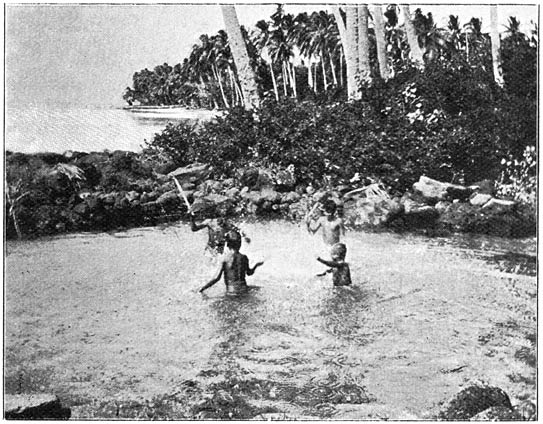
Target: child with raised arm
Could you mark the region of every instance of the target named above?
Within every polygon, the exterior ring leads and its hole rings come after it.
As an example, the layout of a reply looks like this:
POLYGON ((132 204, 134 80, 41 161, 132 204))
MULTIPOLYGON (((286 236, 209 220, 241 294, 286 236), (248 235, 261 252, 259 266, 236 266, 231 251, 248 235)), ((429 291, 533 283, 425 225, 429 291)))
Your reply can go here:
POLYGON ((223 216, 213 219, 206 219, 200 223, 195 223, 195 218, 193 213, 190 214, 191 220, 191 230, 195 232, 205 228, 208 228, 208 239, 206 247, 207 251, 214 255, 223 253, 226 240, 226 234, 230 231, 237 231, 249 244, 250 240, 238 227, 223 216))
POLYGON ((345 244, 341 243, 335 243, 331 250, 331 260, 327 260, 317 257, 318 261, 330 267, 330 269, 318 275, 318 276, 322 276, 332 271, 333 279, 333 286, 342 286, 351 285, 352 281, 351 280, 350 269, 349 264, 345 262, 345 259, 347 251, 345 244))
POLYGON ((229 231, 226 236, 226 251, 221 259, 221 262, 215 276, 205 285, 198 291, 201 293, 218 282, 223 274, 227 292, 229 294, 238 294, 247 291, 246 275, 250 276, 253 275, 257 267, 261 266, 263 262, 256 263, 253 267, 249 267, 249 261, 247 256, 239 252, 241 245, 241 235, 235 231, 229 231))
POLYGON ((312 223, 310 215, 306 219, 307 231, 314 235, 320 228, 322 233, 324 243, 328 249, 335 244, 340 242, 340 238, 345 235, 345 229, 342 218, 336 216, 337 205, 333 200, 329 199, 324 204, 324 216, 321 216, 316 222, 315 227, 312 223))

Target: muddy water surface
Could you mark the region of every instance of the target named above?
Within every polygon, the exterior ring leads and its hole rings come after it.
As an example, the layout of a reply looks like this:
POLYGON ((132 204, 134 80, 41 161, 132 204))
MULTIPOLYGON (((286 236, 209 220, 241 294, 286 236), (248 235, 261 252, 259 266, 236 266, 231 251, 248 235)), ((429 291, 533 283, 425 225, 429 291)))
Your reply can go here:
POLYGON ((192 233, 186 225, 162 228, 137 229, 115 234, 82 234, 36 241, 7 243, 5 265, 5 389, 7 393, 56 392, 70 407, 75 418, 261 418, 404 419, 433 417, 441 404, 468 382, 477 379, 502 387, 515 402, 535 398, 535 358, 536 308, 535 241, 464 237, 441 239, 383 233, 349 232, 345 238, 354 286, 347 288, 333 288, 330 275, 315 277, 324 268, 314 260, 320 249, 318 238, 307 235, 300 227, 282 222, 246 225, 253 242, 242 247, 252 263, 262 259, 266 262, 248 281, 253 290, 243 297, 226 297, 222 281, 202 295, 196 291, 213 275, 216 263, 203 255, 206 234, 192 233))

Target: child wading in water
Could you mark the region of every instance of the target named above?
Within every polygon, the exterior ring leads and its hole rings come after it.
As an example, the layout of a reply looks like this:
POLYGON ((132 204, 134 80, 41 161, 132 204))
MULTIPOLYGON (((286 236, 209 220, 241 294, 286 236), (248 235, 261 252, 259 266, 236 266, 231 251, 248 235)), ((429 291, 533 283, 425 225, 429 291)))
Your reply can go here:
POLYGON ((239 252, 241 245, 241 235, 236 231, 229 231, 226 236, 226 251, 223 256, 216 274, 210 281, 199 290, 200 293, 204 291, 218 282, 223 274, 226 287, 228 294, 238 294, 248 290, 245 277, 253 275, 257 267, 261 266, 263 262, 256 263, 253 267, 249 267, 249 261, 247 256, 239 252))
POLYGON ((345 236, 345 230, 342 218, 336 216, 336 211, 337 207, 335 202, 329 198, 324 204, 324 215, 319 218, 316 226, 312 226, 311 218, 310 214, 306 219, 307 231, 314 235, 320 228, 322 232, 323 241, 327 255, 329 255, 332 246, 340 242, 341 236, 345 236))
POLYGON ((345 262, 345 259, 347 250, 345 244, 341 243, 335 243, 331 250, 331 256, 332 260, 327 260, 317 257, 318 261, 332 268, 318 275, 319 276, 323 276, 327 273, 332 272, 334 286, 342 286, 351 285, 352 281, 351 280, 350 269, 349 264, 345 262))
POLYGON ((226 240, 227 233, 231 231, 237 231, 244 239, 248 244, 251 240, 235 225, 223 216, 213 219, 207 219, 198 224, 195 221, 194 213, 191 213, 191 230, 195 232, 205 228, 208 228, 208 239, 206 247, 206 251, 207 251, 214 255, 223 253, 226 240))

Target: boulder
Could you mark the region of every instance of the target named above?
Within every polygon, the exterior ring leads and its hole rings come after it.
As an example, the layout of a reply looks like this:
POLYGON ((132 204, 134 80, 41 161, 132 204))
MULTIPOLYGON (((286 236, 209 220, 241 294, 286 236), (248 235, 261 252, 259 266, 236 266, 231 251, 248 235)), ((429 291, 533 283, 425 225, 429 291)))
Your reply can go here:
POLYGON ((167 192, 160 195, 156 201, 156 203, 160 204, 173 203, 171 204, 180 202, 179 196, 177 191, 175 190, 171 190, 167 192))
POLYGON ((237 187, 233 187, 228 189, 224 192, 225 196, 232 200, 234 200, 240 195, 240 191, 237 187))
POLYGON ((242 198, 252 204, 254 204, 258 206, 264 202, 264 200, 262 196, 260 191, 251 191, 243 192, 243 190, 242 189, 241 196, 242 198))
POLYGON ((404 221, 408 227, 421 228, 426 228, 435 226, 440 214, 435 208, 431 206, 426 205, 424 206, 410 208, 409 213, 406 209, 404 216, 404 221))
POLYGON ((282 199, 282 203, 293 203, 298 201, 299 199, 300 201, 301 196, 300 194, 294 191, 292 191, 283 195, 282 199))
POLYGON ((441 182, 421 175, 418 182, 413 184, 413 189, 415 193, 421 195, 427 203, 431 203, 434 204, 440 200, 455 199, 467 199, 472 192, 472 189, 459 185, 441 182))
POLYGON ((180 181, 182 180, 191 182, 202 181, 206 179, 209 175, 211 171, 211 167, 206 164, 193 163, 187 166, 178 168, 168 173, 168 177, 176 177, 180 181))
POLYGON ((515 201, 501 199, 491 198, 489 201, 482 206, 482 209, 495 211, 500 212, 506 212, 512 210, 516 203, 515 201))
POLYGON ((212 193, 201 197, 196 199, 192 205, 192 211, 195 212, 214 213, 220 208, 229 208, 232 203, 228 197, 221 195, 212 193))
POLYGON ((477 192, 483 194, 487 194, 494 195, 495 189, 495 182, 491 180, 487 179, 474 183, 469 186, 474 192, 477 192))
POLYGON ((470 418, 470 421, 521 421, 524 419, 520 414, 513 410, 502 406, 495 406, 487 409, 481 412, 470 418))
POLYGON ((445 201, 439 201, 434 207, 440 214, 446 212, 446 211, 449 207, 451 204, 451 202, 445 201))
POLYGON ((240 180, 241 184, 250 188, 254 187, 257 183, 259 178, 259 170, 256 168, 248 168, 241 171, 240 180))
POLYGON ((361 226, 378 226, 387 222, 394 216, 397 215, 402 207, 399 202, 391 199, 367 198, 361 198, 361 199, 349 201, 341 205, 340 209, 345 221, 348 225, 361 226))
POLYGON ((501 389, 497 387, 489 386, 483 383, 474 383, 462 390, 446 403, 439 413, 438 418, 444 420, 462 420, 466 421, 480 413, 492 407, 499 407, 511 410, 512 406, 508 395, 501 389))
POLYGON ((474 193, 470 198, 470 204, 474 205, 475 206, 482 206, 486 204, 492 197, 490 194, 478 193, 474 193))
POLYGON ((140 197, 139 193, 136 191, 130 191, 126 193, 126 197, 129 202, 132 202, 139 199, 140 197))
POLYGON ((60 400, 57 396, 49 394, 10 395, 6 394, 4 397, 4 418, 8 420, 10 419, 17 420, 39 420, 62 419, 68 419, 71 415, 71 409, 63 407, 60 400))
POLYGON ((260 192, 262 198, 265 201, 272 203, 276 203, 280 202, 281 198, 281 194, 273 189, 273 188, 268 187, 264 187, 260 192))

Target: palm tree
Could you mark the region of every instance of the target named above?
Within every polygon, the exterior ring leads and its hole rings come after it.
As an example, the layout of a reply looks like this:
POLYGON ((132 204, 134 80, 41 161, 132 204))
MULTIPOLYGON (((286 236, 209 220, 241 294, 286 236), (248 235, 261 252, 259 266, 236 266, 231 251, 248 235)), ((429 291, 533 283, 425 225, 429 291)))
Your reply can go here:
POLYGON ((369 56, 370 46, 368 27, 368 20, 369 14, 368 7, 365 3, 358 6, 358 63, 359 69, 358 74, 361 81, 370 82, 371 80, 371 69, 369 56))
MULTIPOLYGON (((256 23, 256 28, 260 31, 253 36, 256 46, 259 51, 261 57, 262 57, 269 44, 270 40, 270 28, 269 23, 263 20, 261 20, 256 23)), ((269 65, 276 101, 279 101, 279 96, 275 74, 273 67, 273 62, 269 56, 269 55, 266 51, 266 54, 269 58, 268 65, 269 65)))
MULTIPOLYGON (((347 77, 347 96, 349 100, 357 99, 358 93, 356 82, 356 76, 358 69, 356 51, 357 53, 356 44, 357 12, 355 6, 346 6, 346 20, 343 29, 343 35, 341 37, 345 50, 347 77)), ((334 14, 339 27, 341 27, 343 20, 340 13, 339 8, 337 8, 337 16, 335 11, 334 14)), ((340 28, 340 35, 342 31, 340 28)))
POLYGON ((491 5, 490 8, 491 32, 491 44, 492 58, 494 79, 496 83, 501 87, 503 87, 504 83, 501 65, 500 50, 500 38, 498 30, 498 22, 497 5, 491 5))
POLYGON ((293 16, 289 14, 284 14, 282 5, 278 5, 276 12, 271 16, 272 22, 272 30, 269 37, 268 50, 273 63, 277 63, 281 64, 283 80, 284 93, 285 97, 288 95, 288 87, 291 87, 296 98, 296 88, 293 81, 291 67, 293 67, 290 59, 294 56, 292 43, 289 37, 289 31, 294 27, 293 20, 293 16))
POLYGON ((405 30, 410 48, 411 58, 415 65, 420 68, 424 67, 423 55, 422 51, 419 46, 416 31, 410 15, 409 6, 405 4, 401 6, 403 14, 405 30))
POLYGON ((382 79, 387 80, 390 78, 390 70, 388 64, 387 56, 386 52, 385 27, 383 19, 382 8, 380 5, 374 5, 372 8, 372 14, 374 25, 375 36, 377 49, 377 53, 379 68, 380 75, 382 79))
POLYGON ((221 5, 221 7, 226 29, 230 42, 230 47, 240 83, 244 99, 245 108, 252 109, 259 106, 260 101, 254 72, 250 65, 247 49, 240 27, 235 8, 233 5, 221 5))

